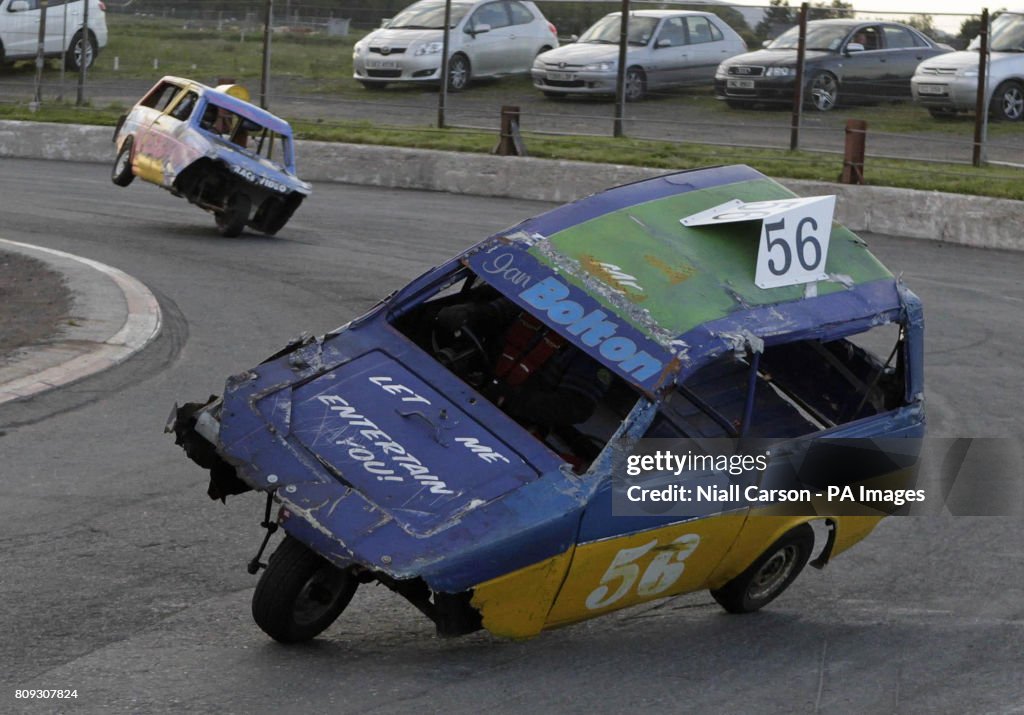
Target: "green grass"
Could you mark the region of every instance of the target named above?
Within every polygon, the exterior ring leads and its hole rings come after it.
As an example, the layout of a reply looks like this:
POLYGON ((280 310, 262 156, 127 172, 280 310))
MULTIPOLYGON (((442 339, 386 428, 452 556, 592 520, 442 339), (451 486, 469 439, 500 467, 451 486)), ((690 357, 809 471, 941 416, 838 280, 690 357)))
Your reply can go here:
MULTIPOLYGON (((533 157, 640 165, 668 169, 682 169, 729 163, 745 163, 772 177, 837 181, 842 169, 842 159, 835 155, 765 149, 752 149, 605 137, 557 137, 525 133, 524 138, 529 154, 533 157)), ((987 166, 980 169, 965 165, 888 159, 869 159, 864 170, 869 184, 990 196, 1024 200, 1024 171, 1007 167, 987 166)), ((497 140, 496 133, 459 129, 396 127, 362 121, 298 122, 293 125, 297 138, 480 153, 490 152, 497 140)), ((118 106, 80 108, 68 105, 47 104, 34 114, 25 105, 0 105, 0 118, 69 123, 113 125, 126 108, 118 106)))

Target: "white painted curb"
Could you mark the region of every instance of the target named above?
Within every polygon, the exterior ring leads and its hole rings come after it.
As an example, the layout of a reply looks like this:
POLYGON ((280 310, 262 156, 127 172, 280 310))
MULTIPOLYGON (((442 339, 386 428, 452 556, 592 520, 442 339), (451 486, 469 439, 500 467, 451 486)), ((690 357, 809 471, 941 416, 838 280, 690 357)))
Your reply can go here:
POLYGON ((74 261, 98 272, 113 282, 124 298, 126 305, 125 317, 118 330, 107 338, 84 339, 73 335, 61 336, 43 345, 29 346, 21 350, 17 360, 0 369, 0 404, 13 400, 20 399, 71 383, 121 363, 145 347, 158 336, 162 322, 162 314, 156 299, 148 288, 138 280, 120 270, 99 262, 57 250, 8 240, 0 238, 0 248, 9 248, 28 255, 36 254, 42 260, 57 258, 74 261), (18 374, 37 369, 39 364, 55 363, 39 371, 28 374, 18 374), (74 355, 69 359, 62 359, 68 355, 74 355))

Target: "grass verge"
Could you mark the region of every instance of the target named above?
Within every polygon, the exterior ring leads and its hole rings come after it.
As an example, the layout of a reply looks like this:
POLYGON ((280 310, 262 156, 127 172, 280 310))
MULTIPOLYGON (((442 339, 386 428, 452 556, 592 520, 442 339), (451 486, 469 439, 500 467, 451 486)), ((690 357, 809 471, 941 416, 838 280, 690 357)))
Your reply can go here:
MULTIPOLYGON (((676 170, 719 164, 743 163, 773 177, 837 181, 842 169, 842 159, 839 155, 766 149, 754 149, 623 138, 555 136, 524 133, 524 141, 531 157, 637 165, 676 170)), ((869 184, 1024 200, 1024 171, 1008 167, 988 166, 978 169, 964 164, 946 164, 905 160, 868 158, 865 173, 869 184)), ((298 122, 292 123, 297 138, 465 152, 488 153, 497 142, 497 133, 455 128, 446 129, 388 126, 364 121, 298 122)), ((116 105, 100 108, 50 104, 33 113, 24 105, 0 105, 0 119, 11 119, 113 126, 126 108, 116 105)))

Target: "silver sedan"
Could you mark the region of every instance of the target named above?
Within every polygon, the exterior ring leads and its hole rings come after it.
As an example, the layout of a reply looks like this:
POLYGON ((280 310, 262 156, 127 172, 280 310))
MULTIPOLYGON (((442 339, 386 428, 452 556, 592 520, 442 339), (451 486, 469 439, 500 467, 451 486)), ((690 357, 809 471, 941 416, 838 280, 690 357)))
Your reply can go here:
MULTIPOLYGON (((630 13, 628 25, 625 86, 626 100, 636 102, 652 90, 711 82, 719 62, 747 51, 743 39, 720 18, 710 13, 686 11, 642 10, 630 13)), ((551 98, 571 94, 615 94, 622 13, 610 13, 590 27, 576 42, 542 54, 535 60, 531 73, 535 87, 551 98)))

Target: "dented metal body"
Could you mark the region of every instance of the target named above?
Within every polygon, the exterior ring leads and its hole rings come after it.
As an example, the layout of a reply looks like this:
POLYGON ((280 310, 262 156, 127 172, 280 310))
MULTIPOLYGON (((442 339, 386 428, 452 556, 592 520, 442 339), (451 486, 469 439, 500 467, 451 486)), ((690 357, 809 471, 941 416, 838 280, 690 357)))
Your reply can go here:
POLYGON ((237 197, 244 197, 247 225, 267 233, 280 230, 311 190, 310 184, 299 179, 296 172, 292 131, 287 122, 247 101, 248 93, 236 85, 213 88, 185 78, 168 76, 161 79, 119 122, 113 139, 118 156, 124 150, 133 176, 137 176, 216 214, 237 207, 237 197))
MULTIPOLYGON (((764 407, 763 426, 788 449, 820 437, 920 437, 923 433, 923 319, 919 300, 870 255, 862 241, 836 223, 832 228, 827 279, 815 285, 759 290, 751 284, 756 240, 736 226, 705 231, 681 227, 678 219, 735 197, 758 200, 792 197, 786 189, 747 167, 724 167, 673 174, 606 191, 522 222, 422 275, 363 316, 321 338, 300 340, 253 369, 230 378, 220 400, 179 410, 176 431, 195 461, 230 477, 210 486, 213 497, 250 489, 274 493, 283 530, 340 568, 349 568, 390 585, 420 583, 435 597, 465 594, 463 606, 494 633, 518 638, 639 602, 703 588, 718 588, 748 568, 770 543, 812 517, 772 516, 772 509, 736 505, 685 515, 613 516, 613 478, 680 386, 696 385, 724 416, 714 415, 724 426, 750 420, 752 404, 740 421, 729 418, 724 396, 731 390, 742 404, 748 381, 745 375, 726 391, 701 376, 701 370, 730 354, 771 361, 774 346, 828 344, 888 322, 900 325, 900 387, 884 408, 811 431, 789 406, 764 407), (576 474, 563 458, 395 327, 403 317, 471 272, 616 375, 635 395, 635 403, 585 471, 576 474), (671 577, 626 586, 633 569, 668 568, 661 553, 676 554, 671 577)), ((876 516, 830 517, 831 539, 818 560, 820 566, 867 535, 878 521, 876 516)), ((713 437, 709 429, 692 427, 690 437, 713 437)), ((853 395, 829 399, 855 403, 853 395)), ((771 482, 771 467, 759 479, 771 482)))

